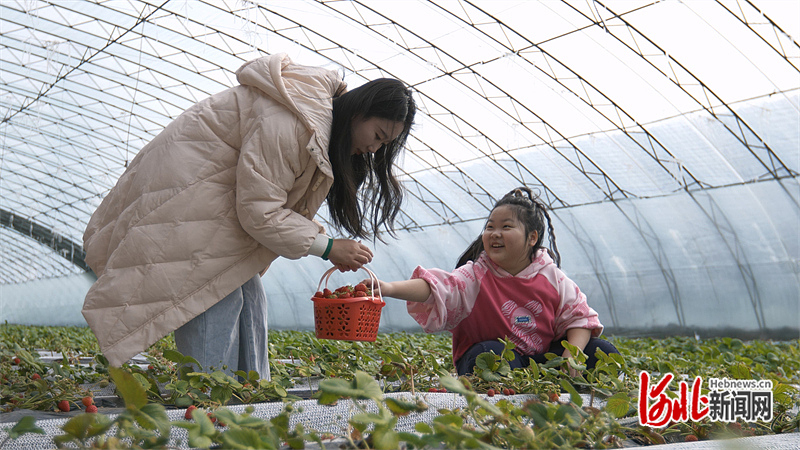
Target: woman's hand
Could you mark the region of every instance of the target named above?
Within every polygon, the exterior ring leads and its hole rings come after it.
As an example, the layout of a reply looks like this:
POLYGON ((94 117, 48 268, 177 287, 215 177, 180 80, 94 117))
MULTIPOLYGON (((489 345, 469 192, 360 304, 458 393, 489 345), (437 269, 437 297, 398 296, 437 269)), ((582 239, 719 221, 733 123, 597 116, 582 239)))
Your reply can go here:
POLYGON ((332 244, 331 250, 327 258, 342 272, 351 271, 356 271, 366 264, 372 261, 373 254, 371 250, 366 246, 357 241, 349 239, 335 239, 332 244))

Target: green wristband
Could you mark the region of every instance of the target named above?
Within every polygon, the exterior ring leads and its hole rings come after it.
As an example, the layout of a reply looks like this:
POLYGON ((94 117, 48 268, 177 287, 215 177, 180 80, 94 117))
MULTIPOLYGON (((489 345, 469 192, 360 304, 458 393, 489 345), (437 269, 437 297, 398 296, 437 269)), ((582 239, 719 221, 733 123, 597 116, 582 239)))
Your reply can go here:
POLYGON ((328 260, 328 257, 330 252, 332 248, 333 243, 333 239, 329 237, 329 241, 327 247, 325 251, 322 255, 321 258, 324 260, 328 260))

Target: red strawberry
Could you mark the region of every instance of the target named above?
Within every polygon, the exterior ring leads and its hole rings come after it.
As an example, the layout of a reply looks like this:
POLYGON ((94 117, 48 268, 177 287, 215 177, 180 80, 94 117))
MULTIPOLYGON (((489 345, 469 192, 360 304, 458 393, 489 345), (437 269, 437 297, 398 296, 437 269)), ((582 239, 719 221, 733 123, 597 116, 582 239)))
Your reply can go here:
POLYGON ((69 412, 70 410, 70 403, 66 400, 62 400, 57 403, 57 405, 58 409, 63 412, 69 412))
POLYGON ((148 365, 148 370, 152 371, 156 369, 155 368, 152 364, 150 365, 148 365))
POLYGON ((509 394, 507 395, 515 395, 516 393, 514 389, 513 388, 509 388, 509 394))
POLYGON ((352 294, 351 294, 348 292, 344 292, 339 294, 339 298, 342 299, 352 298, 352 294))
POLYGON ((697 436, 693 434, 690 434, 686 436, 685 439, 686 442, 697 441, 699 440, 697 436))
POLYGON ((319 291, 317 291, 314 295, 315 298, 322 298, 324 296, 323 292, 319 291))
POLYGON ((16 357, 13 360, 13 361, 15 365, 19 365, 21 362, 20 358, 16 357))
POLYGON ((445 388, 440 388, 438 391, 438 392, 443 393, 447 393, 447 389, 445 388))
POLYGON ((97 413, 98 411, 98 410, 97 406, 93 405, 87 405, 86 408, 85 412, 88 413, 97 413))
POLYGON ((93 398, 90 396, 86 396, 82 398, 82 402, 84 406, 88 407, 92 405, 93 403, 93 398))
POLYGON ((185 413, 185 419, 188 420, 192 420, 192 411, 193 411, 198 408, 194 405, 190 405, 187 409, 185 413))
POLYGON ((353 295, 353 297, 366 297, 367 295, 366 291, 360 290, 356 290, 353 295))
POLYGON ((428 389, 428 392, 430 392, 434 393, 438 392, 438 389, 434 387, 432 387, 428 389))
POLYGON ((327 297, 331 295, 333 293, 328 288, 324 288, 323 292, 323 296, 327 297))
POLYGON ((487 394, 489 397, 493 397, 496 393, 494 389, 488 389, 487 394))
POLYGON ((212 412, 208 412, 207 415, 207 417, 212 421, 210 422, 215 423, 217 422, 217 418, 214 416, 212 412))
POLYGON ((354 290, 359 291, 367 291, 367 288, 365 284, 363 283, 358 283, 354 288, 354 290))
POLYGON ((41 379, 41 377, 38 373, 34 373, 31 377, 32 380, 37 380, 41 379))
POLYGON ((506 396, 510 395, 510 390, 508 388, 504 388, 502 391, 503 395, 507 395, 506 396))

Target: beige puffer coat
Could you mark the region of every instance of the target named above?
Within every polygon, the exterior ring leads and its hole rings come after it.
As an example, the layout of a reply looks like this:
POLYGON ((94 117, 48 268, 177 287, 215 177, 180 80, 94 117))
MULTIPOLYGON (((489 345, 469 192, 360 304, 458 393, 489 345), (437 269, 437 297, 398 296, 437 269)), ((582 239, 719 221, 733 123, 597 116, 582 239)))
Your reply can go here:
POLYGON ((84 234, 86 261, 98 277, 86 296, 82 312, 110 363, 118 366, 201 313, 268 266, 278 256, 295 259, 305 256, 322 227, 312 219, 333 184, 332 172, 327 153, 332 117, 332 98, 344 92, 346 86, 336 71, 294 64, 285 54, 263 57, 244 64, 236 73, 240 84, 194 105, 170 124, 138 153, 93 215, 84 234))

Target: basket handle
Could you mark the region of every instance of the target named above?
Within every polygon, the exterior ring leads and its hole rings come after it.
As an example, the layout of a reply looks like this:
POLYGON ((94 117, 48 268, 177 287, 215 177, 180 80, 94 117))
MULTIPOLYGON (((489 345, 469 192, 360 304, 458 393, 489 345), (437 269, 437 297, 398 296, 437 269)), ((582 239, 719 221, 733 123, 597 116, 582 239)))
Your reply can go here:
MULTIPOLYGON (((369 269, 363 266, 358 270, 364 270, 369 274, 370 278, 370 289, 373 293, 374 297, 375 287, 377 284, 378 296, 381 299, 377 301, 374 299, 371 300, 375 303, 382 301, 382 295, 380 287, 377 276, 369 269)), ((321 291, 323 280, 327 289, 329 279, 334 272, 339 269, 334 266, 327 270, 322 276, 318 285, 317 291, 321 291)))

